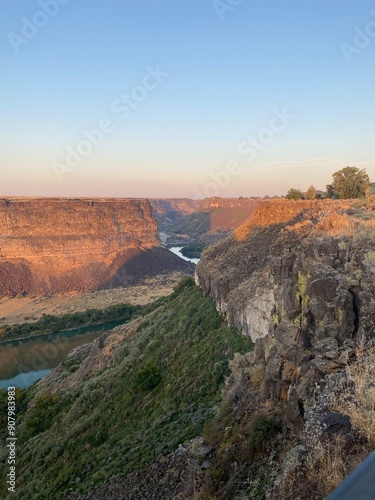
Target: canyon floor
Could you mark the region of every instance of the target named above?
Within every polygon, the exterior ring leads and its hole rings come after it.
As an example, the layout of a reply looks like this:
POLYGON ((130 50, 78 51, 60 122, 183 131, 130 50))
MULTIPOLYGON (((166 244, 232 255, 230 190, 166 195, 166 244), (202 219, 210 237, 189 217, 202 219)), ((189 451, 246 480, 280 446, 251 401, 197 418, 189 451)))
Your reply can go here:
POLYGON ((3 297, 0 301, 0 325, 11 325, 20 323, 37 321, 43 314, 59 315, 92 309, 98 309, 107 307, 114 304, 123 303, 129 303, 135 305, 144 305, 153 301, 160 297, 168 295, 172 293, 173 289, 185 274, 176 272, 165 275, 161 275, 151 278, 147 278, 139 285, 130 286, 98 291, 90 293, 80 294, 74 292, 48 297, 31 297, 15 298, 3 297))

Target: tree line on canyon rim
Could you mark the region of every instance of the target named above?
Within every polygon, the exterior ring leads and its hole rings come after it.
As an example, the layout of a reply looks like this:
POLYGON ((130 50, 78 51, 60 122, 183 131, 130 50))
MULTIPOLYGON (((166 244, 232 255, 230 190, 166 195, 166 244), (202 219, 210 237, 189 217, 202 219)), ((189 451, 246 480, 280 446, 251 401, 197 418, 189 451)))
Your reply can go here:
POLYGON ((337 199, 342 199, 365 198, 367 194, 375 194, 375 183, 371 183, 368 175, 365 169, 361 169, 348 166, 332 174, 333 179, 332 183, 327 185, 325 193, 317 192, 317 189, 311 184, 305 193, 301 189, 292 187, 288 191, 286 198, 293 200, 306 199, 308 200, 326 198, 337 199))

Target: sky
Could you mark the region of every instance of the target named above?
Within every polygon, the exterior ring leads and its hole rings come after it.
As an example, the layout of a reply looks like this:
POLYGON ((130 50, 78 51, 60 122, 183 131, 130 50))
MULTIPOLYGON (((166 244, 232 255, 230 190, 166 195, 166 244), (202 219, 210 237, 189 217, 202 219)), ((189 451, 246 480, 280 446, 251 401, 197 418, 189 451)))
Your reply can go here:
POLYGON ((348 165, 366 169, 371 179, 375 179, 375 157, 373 131, 375 111, 374 87, 375 65, 375 4, 366 0, 289 0, 285 2, 274 0, 139 0, 132 2, 117 0, 3 0, 0 10, 0 59, 1 69, 0 129, 1 173, 0 196, 97 196, 140 197, 269 196, 285 194, 291 186, 305 190, 312 184, 321 189, 331 182, 332 173, 348 165))

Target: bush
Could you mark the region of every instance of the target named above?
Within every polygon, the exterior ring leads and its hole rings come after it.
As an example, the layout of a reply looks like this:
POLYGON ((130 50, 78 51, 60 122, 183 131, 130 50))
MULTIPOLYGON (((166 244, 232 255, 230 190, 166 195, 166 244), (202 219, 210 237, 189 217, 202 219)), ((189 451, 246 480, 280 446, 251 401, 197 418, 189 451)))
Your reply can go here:
POLYGON ((299 189, 294 188, 290 188, 286 196, 289 200, 298 200, 303 199, 304 195, 304 193, 299 189))
POLYGON ((179 294, 186 289, 195 286, 195 282, 193 278, 189 276, 189 277, 184 278, 178 283, 174 289, 175 294, 179 294))
POLYGON ((55 417, 59 411, 59 405, 60 399, 57 394, 44 392, 39 395, 35 401, 35 403, 25 424, 24 431, 21 435, 21 440, 30 438, 49 429, 52 425, 55 417))
POLYGON ((272 419, 264 414, 259 413, 252 416, 249 428, 249 438, 251 442, 254 451, 264 451, 271 438, 275 435, 276 431, 276 426, 272 419))
POLYGON ((147 362, 144 367, 140 370, 138 372, 135 379, 137 387, 144 391, 151 390, 157 386, 161 381, 162 377, 161 372, 159 368, 155 363, 151 362, 147 362))

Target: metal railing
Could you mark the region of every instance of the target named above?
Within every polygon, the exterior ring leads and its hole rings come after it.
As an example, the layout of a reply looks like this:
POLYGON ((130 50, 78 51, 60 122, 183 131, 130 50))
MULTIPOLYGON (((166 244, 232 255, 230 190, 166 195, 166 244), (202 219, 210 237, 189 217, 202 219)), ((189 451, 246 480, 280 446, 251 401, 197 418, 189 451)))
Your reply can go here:
POLYGON ((375 450, 336 488, 325 500, 375 500, 375 450))

